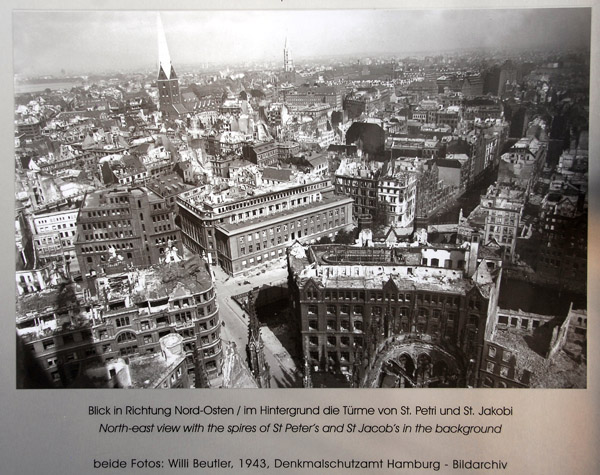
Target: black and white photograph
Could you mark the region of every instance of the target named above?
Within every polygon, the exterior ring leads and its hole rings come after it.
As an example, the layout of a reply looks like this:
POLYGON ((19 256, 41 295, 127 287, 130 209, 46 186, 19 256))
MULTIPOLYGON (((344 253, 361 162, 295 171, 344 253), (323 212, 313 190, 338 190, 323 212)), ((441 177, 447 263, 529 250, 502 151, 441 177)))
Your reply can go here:
POLYGON ((523 8, 519 9, 397 10, 393 9, 220 11, 85 10, 13 11, 14 143, 14 172, 16 389, 302 388, 510 388, 587 389, 588 177, 592 8, 523 8))

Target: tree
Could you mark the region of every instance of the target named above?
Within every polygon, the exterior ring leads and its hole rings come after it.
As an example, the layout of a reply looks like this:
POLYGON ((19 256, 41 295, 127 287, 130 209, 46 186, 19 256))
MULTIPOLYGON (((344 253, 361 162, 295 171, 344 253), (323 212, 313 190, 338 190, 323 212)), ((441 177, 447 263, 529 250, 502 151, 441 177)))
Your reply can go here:
POLYGON ((354 233, 355 235, 354 230, 346 231, 348 230, 340 230, 337 234, 334 241, 337 244, 354 244, 355 240, 354 233))

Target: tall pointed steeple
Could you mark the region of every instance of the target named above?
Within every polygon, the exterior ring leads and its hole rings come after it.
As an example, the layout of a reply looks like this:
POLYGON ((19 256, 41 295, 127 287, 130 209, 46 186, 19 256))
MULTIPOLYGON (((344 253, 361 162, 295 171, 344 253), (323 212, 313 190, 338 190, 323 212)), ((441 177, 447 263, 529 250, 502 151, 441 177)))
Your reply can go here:
POLYGON ((291 53, 287 36, 286 35, 284 46, 284 72, 290 72, 294 70, 293 61, 291 55, 291 53))
POLYGON ((179 116, 188 112, 183 105, 179 87, 179 82, 172 65, 161 17, 159 12, 157 18, 158 59, 158 72, 157 83, 159 91, 159 109, 165 114, 171 116, 179 116))
POLYGON ((159 79, 171 79, 171 72, 173 68, 172 65, 167 43, 163 25, 160 13, 157 13, 157 24, 158 56, 159 79))

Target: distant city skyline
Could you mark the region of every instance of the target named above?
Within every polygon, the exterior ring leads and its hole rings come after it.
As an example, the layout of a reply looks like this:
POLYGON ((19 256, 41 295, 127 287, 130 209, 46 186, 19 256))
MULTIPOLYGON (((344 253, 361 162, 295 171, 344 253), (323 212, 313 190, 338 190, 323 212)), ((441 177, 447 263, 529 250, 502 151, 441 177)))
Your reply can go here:
MULTIPOLYGON (((173 65, 254 61, 283 61, 283 45, 287 36, 294 60, 311 57, 356 54, 405 55, 417 52, 477 48, 531 49, 544 48, 589 48, 591 32, 591 9, 586 8, 554 9, 472 10, 338 10, 274 11, 162 11, 161 15, 173 65)), ((25 76, 92 73, 110 70, 148 69, 158 65, 156 11, 80 11, 76 12, 13 12, 14 73, 25 76)))

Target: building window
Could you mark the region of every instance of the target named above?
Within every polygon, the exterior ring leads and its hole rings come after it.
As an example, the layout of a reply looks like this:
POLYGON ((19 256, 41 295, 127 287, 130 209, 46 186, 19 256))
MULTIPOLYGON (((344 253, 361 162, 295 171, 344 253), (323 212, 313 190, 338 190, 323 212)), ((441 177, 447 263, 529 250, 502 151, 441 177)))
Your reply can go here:
POLYGON ((115 323, 117 328, 130 325, 130 322, 129 317, 120 317, 115 319, 115 323))
POLYGON ((55 344, 53 339, 51 339, 43 341, 43 349, 45 350, 50 349, 55 347, 55 344))
POLYGON ((496 348, 492 346, 490 346, 488 352, 488 356, 492 358, 494 358, 496 355, 496 348))
POLYGON ((132 332, 128 331, 126 331, 122 333, 117 337, 117 342, 120 343, 137 340, 137 339, 136 335, 132 332))
POLYGON ((128 346, 120 348, 120 353, 123 357, 124 356, 137 353, 138 349, 137 345, 130 345, 132 346, 128 346))

